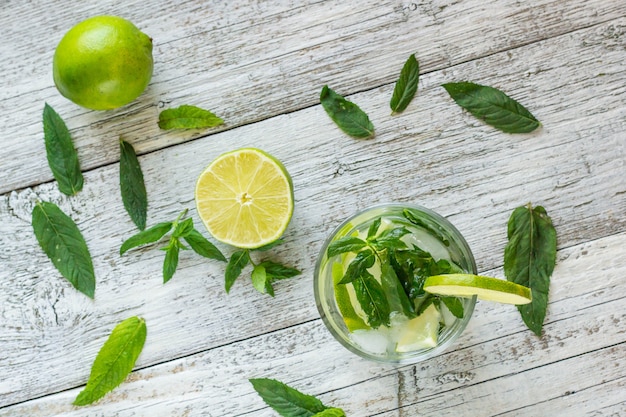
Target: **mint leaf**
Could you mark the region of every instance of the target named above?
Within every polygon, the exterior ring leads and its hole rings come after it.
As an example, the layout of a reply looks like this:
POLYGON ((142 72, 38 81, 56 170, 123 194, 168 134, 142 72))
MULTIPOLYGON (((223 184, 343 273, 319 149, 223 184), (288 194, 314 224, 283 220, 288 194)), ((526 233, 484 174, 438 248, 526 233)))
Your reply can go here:
POLYGON ((397 251, 390 251, 388 254, 388 260, 390 265, 408 297, 412 300, 415 298, 415 295, 411 294, 412 289, 413 271, 406 263, 401 263, 397 258, 397 251))
POLYGON ((349 264, 344 276, 339 282, 339 284, 346 284, 354 281, 365 273, 367 273, 367 269, 373 266, 376 259, 374 254, 371 249, 365 249, 357 254, 350 264, 349 264))
POLYGON ((323 107, 329 116, 343 132, 355 138, 368 139, 374 136, 374 127, 370 121, 366 113, 361 110, 357 105, 347 100, 343 97, 335 92, 326 85, 323 88, 320 95, 320 100, 323 107))
POLYGON ((448 83, 442 85, 458 105, 465 109, 477 118, 494 127, 506 133, 527 133, 532 131, 540 126, 539 121, 524 107, 519 103, 498 89, 469 82, 461 82, 457 83, 448 83))
POLYGON ((368 242, 369 241, 375 237, 381 225, 382 220, 379 216, 371 223, 368 229, 367 238, 368 242))
POLYGON ((429 220, 425 219, 423 214, 418 211, 410 209, 403 209, 403 216, 409 221, 413 224, 426 230, 435 235, 446 247, 450 245, 449 239, 447 238, 445 229, 438 224, 436 224, 429 220))
POLYGON ((146 226, 147 210, 148 203, 146 190, 142 171, 136 154, 132 145, 120 138, 120 187, 123 204, 131 219, 140 230, 144 230, 146 226))
POLYGON ((211 112, 195 106, 183 105, 182 106, 162 111, 159 115, 159 120, 158 124, 160 128, 164 130, 177 129, 191 129, 215 127, 219 125, 223 124, 223 120, 211 112))
POLYGON ((413 305, 409 299, 390 261, 381 263, 381 282, 390 307, 390 311, 404 314, 407 318, 411 318, 415 317, 415 313, 413 305))
POLYGON ((268 279, 266 282, 265 292, 272 297, 276 296, 275 295, 274 290, 272 284, 272 280, 268 279))
POLYGON ((274 293, 272 282, 277 279, 287 279, 300 274, 301 272, 294 268, 288 267, 272 261, 266 261, 254 266, 251 277, 252 279, 253 285, 259 292, 268 294, 273 297, 274 293))
POLYGON ((241 274, 242 270, 247 266, 250 261, 249 253, 248 250, 241 250, 233 253, 226 267, 225 274, 225 286, 226 292, 229 292, 232 286, 236 280, 241 274))
POLYGON ((44 107, 43 118, 44 137, 48 163, 51 170, 61 192, 67 195, 74 195, 82 189, 84 180, 81 172, 77 153, 72 141, 68 128, 60 116, 56 113, 54 109, 46 103, 44 107))
POLYGON ((314 415, 313 417, 346 417, 345 413, 342 409, 336 408, 329 408, 325 410, 314 415))
POLYGON ((204 257, 221 261, 226 262, 227 260, 217 247, 209 241, 199 232, 195 229, 193 229, 182 238, 187 242, 193 251, 200 255, 204 257))
POLYGON ((414 246, 413 248, 393 251, 393 255, 390 255, 390 262, 394 269, 405 291, 412 301, 424 294, 423 286, 425 279, 429 276, 447 272, 437 267, 437 263, 430 254, 414 246))
POLYGON ((127 251, 133 248, 158 241, 173 228, 173 222, 162 222, 133 236, 125 241, 120 248, 120 255, 123 255, 127 251))
POLYGON ((169 245, 165 248, 166 254, 163 265, 163 283, 167 283, 173 276, 178 266, 180 246, 177 238, 172 237, 169 245))
POLYGON ((331 258, 340 254, 348 252, 356 252, 364 248, 367 244, 365 241, 357 237, 348 236, 337 240, 330 243, 327 250, 327 256, 331 258))
POLYGON ((416 307, 416 315, 419 316, 431 305, 438 302, 438 297, 434 295, 430 294, 426 294, 426 296, 418 298, 419 299, 414 300, 416 307))
POLYGON ((418 88, 419 76, 419 64, 414 54, 411 54, 405 63, 401 71, 399 78, 396 82, 390 104, 391 110, 396 113, 404 111, 413 98, 418 88))
POLYGON ((89 297, 94 299, 95 285, 95 275, 91 256, 85 241, 80 231, 72 219, 68 216, 55 204, 48 202, 38 202, 32 212, 32 226, 36 237, 40 245, 58 271, 78 290, 89 297))
POLYGON ((528 206, 517 207, 510 216, 508 224, 508 242, 505 248, 504 257, 504 270, 507 280, 529 287, 532 293, 532 303, 518 306, 524 323, 538 336, 540 336, 547 309, 550 278, 556 262, 556 254, 557 242, 556 231, 549 216, 544 208, 540 206, 533 208, 529 202, 528 206))
POLYGON ((187 236, 194 228, 193 223, 193 219, 191 218, 187 218, 181 222, 177 223, 173 233, 173 237, 178 238, 187 236))
POLYGON ((137 359, 143 348, 147 333, 147 329, 144 320, 136 317, 132 317, 125 320, 116 326, 98 353, 92 366, 91 371, 86 387, 78 395, 73 404, 80 406, 87 405, 97 401, 124 381, 133 368, 137 359))
POLYGON ((358 302, 368 318, 368 323, 373 329, 377 328, 381 325, 388 325, 391 311, 383 288, 373 275, 366 271, 364 271, 352 282, 358 302))
POLYGON ((266 293, 267 289, 268 277, 266 273, 265 267, 262 265, 256 265, 253 269, 251 276, 252 282, 255 289, 261 293, 266 293))
POLYGON ((287 279, 301 274, 301 271, 294 268, 285 266, 279 263, 271 261, 263 261, 260 265, 264 267, 268 276, 273 279, 287 279))
POLYGON ((464 318, 464 310, 462 302, 457 297, 439 296, 439 298, 453 315, 458 318, 464 318))
POLYGON ((327 409, 320 400, 313 396, 302 393, 276 380, 265 378, 249 379, 256 392, 260 395, 264 402, 279 414, 284 417, 311 417, 327 409))
POLYGON ((405 242, 401 240, 402 236, 411 233, 404 227, 398 227, 400 228, 389 229, 385 230, 378 236, 370 241, 371 245, 378 250, 387 249, 402 249, 407 247, 405 242))

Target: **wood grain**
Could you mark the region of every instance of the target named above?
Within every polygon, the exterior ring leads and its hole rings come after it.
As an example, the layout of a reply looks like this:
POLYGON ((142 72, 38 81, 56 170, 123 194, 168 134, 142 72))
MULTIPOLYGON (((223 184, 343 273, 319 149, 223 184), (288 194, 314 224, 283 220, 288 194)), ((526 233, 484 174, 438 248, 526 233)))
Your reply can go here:
MULTIPOLYGON (((171 416, 273 416, 246 380, 252 377, 274 377, 346 410, 348 416, 466 415, 470 416, 625 415, 626 228, 626 3, 619 0, 499 2, 437 0, 429 2, 251 2, 239 0, 222 4, 192 1, 178 3, 93 1, 73 3, 45 0, 32 6, 9 0, 0 10, 0 50, 3 87, 0 91, 0 129, 6 141, 0 152, 0 284, 0 416, 171 416), (481 272, 500 277, 508 217, 515 207, 531 202, 545 207, 557 227, 559 250, 543 337, 538 338, 525 328, 514 307, 480 303, 455 349, 421 364, 393 367, 362 361, 334 342, 319 318, 312 293, 313 267, 324 238, 347 216, 370 205, 393 201, 421 204, 449 218, 468 240, 481 272), (120 244, 137 230, 123 208, 119 190, 118 137, 121 133, 138 150, 148 192, 148 225, 173 219, 187 207, 200 230, 192 196, 197 176, 218 154, 248 145, 261 148, 280 159, 292 175, 297 205, 283 244, 256 259, 270 258, 303 270, 302 276, 276 284, 276 298, 256 294, 246 272, 227 295, 224 290, 224 264, 183 251, 177 275, 163 286, 161 269, 164 253, 153 246, 118 255, 120 244), (105 11, 130 18, 155 39, 156 70, 150 88, 137 102, 114 112, 87 112, 62 99, 53 87, 48 63, 63 31, 80 19, 105 11), (94 302, 76 291, 59 275, 36 242, 29 220, 36 200, 53 201, 77 222, 94 259, 97 283, 94 302), (74 408, 71 403, 87 379, 93 358, 116 324, 133 314, 147 319, 148 339, 133 375, 94 407, 74 408), (490 128, 455 105, 440 84, 463 79, 497 87, 524 104, 543 124, 538 131, 525 135, 507 135, 490 128), (45 161, 40 115, 46 100, 64 117, 74 136, 85 172, 85 188, 75 197, 60 194, 45 161), (341 133, 317 103, 322 84, 328 84, 367 111, 376 128, 375 140, 354 140, 341 133), (228 121, 222 131, 159 132, 155 122, 161 108, 191 103, 211 109, 228 121), (388 105, 396 76, 408 54, 416 52, 422 68, 418 95, 403 114, 391 116, 388 105)), ((233 250, 218 244, 228 256, 233 250)))
POLYGON ((487 7, 482 0, 419 2, 386 1, 336 2, 311 2, 279 1, 256 3, 240 0, 220 4, 192 1, 172 6, 157 2, 129 2, 122 6, 111 0, 81 2, 80 7, 69 1, 45 0, 27 11, 19 7, 17 13, 9 13, 10 7, 0 14, 0 25, 4 39, 0 53, 10 59, 0 61, 3 86, 0 96, 0 132, 9 139, 1 149, 0 193, 52 180, 46 164, 40 115, 45 101, 65 119, 74 139, 84 171, 120 160, 117 141, 120 135, 132 141, 139 153, 144 153, 227 129, 233 128, 317 104, 321 87, 327 83, 344 95, 392 83, 409 54, 417 53, 422 73, 444 68, 601 23, 626 15, 626 6, 622 0, 589 0, 583 1, 539 0, 528 3, 511 0, 500 0, 496 7, 487 7), (86 111, 67 101, 55 90, 51 75, 51 63, 55 47, 67 30, 80 20, 102 12, 121 15, 134 22, 153 39, 155 60, 154 77, 147 91, 135 102, 118 110, 103 112, 86 111), (159 130, 156 121, 160 109, 190 103, 209 109, 226 120, 225 126, 210 131, 164 132, 159 130))
MULTIPOLYGON (((618 410, 626 404, 626 399, 619 395, 624 385, 623 368, 626 364, 626 287, 622 284, 626 266, 620 259, 621 254, 605 249, 626 244, 625 233, 559 251, 557 267, 553 276, 551 300, 544 336, 540 339, 523 327, 515 307, 479 302, 468 328, 456 343, 459 347, 423 363, 397 367, 370 363, 350 353, 331 337, 319 319, 215 348, 184 358, 137 371, 122 385, 95 406, 80 409, 70 405, 79 388, 0 410, 0 416, 16 415, 43 416, 52 413, 68 416, 98 415, 114 407, 118 416, 131 416, 139 406, 145 415, 205 415, 210 416, 271 415, 246 379, 256 377, 278 378, 303 391, 318 396, 323 402, 344 408, 349 416, 382 415, 388 416, 441 415, 533 415, 537 412, 572 411, 574 415, 584 415, 575 411, 576 403, 591 411, 611 407, 618 410), (573 279, 578 271, 595 271, 602 277, 591 284, 586 279, 573 279)), ((499 271, 486 271, 497 276, 499 271)))

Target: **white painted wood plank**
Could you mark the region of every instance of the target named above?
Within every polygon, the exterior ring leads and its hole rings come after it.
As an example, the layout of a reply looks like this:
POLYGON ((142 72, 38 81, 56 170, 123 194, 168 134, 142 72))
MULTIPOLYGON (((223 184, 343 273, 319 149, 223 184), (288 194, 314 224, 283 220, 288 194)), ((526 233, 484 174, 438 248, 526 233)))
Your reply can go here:
POLYGON ((541 339, 516 324, 520 319, 515 307, 479 302, 476 311, 481 320, 472 320, 454 348, 433 359, 413 365, 394 367, 366 361, 350 353, 331 338, 319 319, 303 324, 209 350, 178 360, 137 371, 122 385, 96 405, 86 408, 72 407, 71 403, 79 388, 0 410, 0 416, 27 415, 35 417, 47 415, 78 416, 113 414, 121 416, 146 415, 156 416, 185 415, 227 416, 250 415, 272 416, 246 380, 255 377, 277 378, 305 392, 318 396, 324 403, 344 408, 348 416, 416 416, 457 415, 490 416, 503 415, 536 416, 551 409, 554 415, 580 416, 622 407, 626 360, 626 288, 623 284, 626 262, 616 262, 626 241, 626 232, 559 251, 557 268, 553 277, 550 316, 541 339), (578 271, 605 271, 601 278, 590 288, 588 277, 578 271), (500 325, 509 331, 495 331, 500 325))
MULTIPOLYGON (((141 159, 149 191, 149 224, 174 218, 185 207, 193 208, 193 188, 197 174, 221 152, 248 145, 262 147, 283 161, 293 176, 297 203, 293 221, 286 235, 286 243, 271 255, 304 271, 303 277, 279 283, 275 300, 255 294, 249 282, 238 282, 229 296, 223 292, 223 265, 183 254, 178 274, 166 286, 161 285, 162 252, 154 249, 139 250, 119 258, 118 245, 134 231, 119 199, 117 164, 87 172, 85 190, 70 199, 59 195, 53 183, 0 196, 0 262, 0 337, 1 404, 9 404, 82 384, 86 379, 91 360, 115 324, 133 313, 147 318, 150 337, 138 366, 147 366, 301 323, 317 317, 311 286, 312 269, 322 241, 334 226, 356 209, 380 202, 397 200, 421 203, 449 217, 468 239, 482 271, 500 266, 505 242, 506 221, 513 208, 530 200, 546 205, 558 228, 561 248, 624 231, 626 205, 624 175, 625 80, 623 38, 606 38, 606 34, 625 23, 619 20, 422 77, 421 91, 405 114, 391 118, 387 106, 391 85, 350 97, 370 113, 378 131, 375 141, 355 141, 341 134, 318 106, 147 155, 141 159), (85 299, 60 278, 35 242, 29 222, 31 209, 37 198, 54 201, 75 219, 85 235, 94 259, 98 281, 95 303, 85 299), (503 88, 534 111, 545 127, 532 135, 513 136, 502 134, 477 122, 454 105, 438 85, 447 80, 469 78, 503 88), (47 378, 36 378, 44 368, 47 378)), ((623 252, 614 252, 614 269, 624 263, 623 252)))
MULTIPOLYGON (((622 376, 615 379, 603 381, 594 386, 586 387, 581 390, 568 390, 558 397, 541 403, 508 413, 501 414, 503 417, 508 416, 524 415, 533 416, 539 415, 586 416, 613 416, 618 417, 626 414, 626 376, 622 376)), ((566 362, 567 367, 562 370, 561 379, 569 375, 575 375, 574 370, 577 364, 582 363, 587 359, 583 357, 576 360, 566 362)), ((600 352, 602 356, 597 362, 597 366, 604 372, 609 365, 610 355, 615 352, 600 352)), ((585 375, 590 369, 581 369, 581 374, 576 374, 577 378, 585 375)), ((548 383, 550 381, 541 380, 532 382, 540 384, 548 383)), ((598 380, 598 375, 594 374, 591 381, 598 380)), ((622 357, 626 355, 622 350, 622 357)))
MULTIPOLYGON (((227 129, 317 104, 321 86, 327 83, 346 94, 369 89, 393 82, 409 54, 417 53, 423 73, 432 71, 606 21, 626 15, 626 4, 621 0, 537 0, 530 2, 501 0, 491 7, 480 0, 421 2, 380 1, 354 2, 314 2, 276 1, 251 4, 247 1, 212 2, 190 1, 172 4, 155 1, 116 2, 112 0, 83 2, 47 0, 30 7, 16 5, 3 8, 0 18, 3 41, 0 45, 0 71, 4 86, 0 94, 0 131, 4 140, 0 152, 0 193, 47 181, 52 178, 46 163, 42 134, 41 117, 44 101, 53 106, 66 121, 73 135, 84 170, 118 161, 117 139, 121 135, 133 141, 141 154, 205 135, 212 131, 162 132, 155 124, 161 107, 195 104, 212 110, 225 119, 227 129), (89 112, 68 102, 54 88, 50 68, 55 47, 65 31, 78 21, 98 13, 119 14, 133 21, 155 40, 155 75, 146 93, 136 102, 119 110, 106 112, 89 112)), ((606 40, 619 43, 622 28, 616 28, 606 40)))
MULTIPOLYGON (((546 415, 557 416, 621 415, 626 409, 626 399, 623 394, 626 383, 626 376, 618 370, 626 365, 626 343, 555 363, 549 366, 510 375, 486 382, 420 399, 417 403, 377 415, 388 417, 421 416, 448 416, 469 415, 478 417, 497 416, 525 416, 530 417, 546 415), (616 414, 605 413, 611 409, 615 410, 616 414)), ((369 411, 365 415, 371 415, 369 411)))

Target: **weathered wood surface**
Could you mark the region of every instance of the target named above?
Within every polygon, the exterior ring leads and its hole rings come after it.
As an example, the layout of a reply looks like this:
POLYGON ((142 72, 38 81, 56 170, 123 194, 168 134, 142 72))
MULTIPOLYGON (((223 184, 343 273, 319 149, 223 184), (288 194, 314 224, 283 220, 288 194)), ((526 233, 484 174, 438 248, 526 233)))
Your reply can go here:
POLYGON ((482 415, 626 415, 625 327, 626 209, 626 5, 622 1, 498 2, 498 6, 472 0, 460 2, 358 4, 326 2, 309 4, 232 2, 214 7, 190 1, 178 6, 128 5, 105 9, 130 18, 155 38, 156 74, 146 95, 123 110, 105 113, 84 111, 58 96, 46 65, 64 28, 103 9, 88 4, 65 7, 11 5, 0 12, 0 24, 14 42, 2 41, 2 73, 7 85, 0 93, 0 128, 6 143, 0 154, 0 294, 0 416, 97 415, 273 415, 251 389, 247 377, 275 377, 347 410, 349 416, 482 415), (499 277, 509 212, 528 201, 546 206, 555 223, 559 239, 559 262, 554 275, 545 335, 540 340, 525 329, 514 308, 480 303, 467 331, 448 353, 419 365, 396 368, 361 361, 335 343, 320 322, 312 295, 312 268, 325 235, 355 209, 386 201, 416 202, 448 216, 467 238, 481 270, 499 277), (119 244, 135 230, 122 206, 118 188, 117 136, 122 134, 139 149, 149 196, 149 224, 174 218, 184 208, 194 209, 193 188, 197 175, 219 153, 244 146, 258 146, 283 160, 295 183, 296 210, 284 243, 267 255, 304 270, 301 277, 278 283, 275 299, 257 294, 247 279, 236 283, 229 296, 223 290, 223 265, 183 253, 178 272, 167 285, 161 285, 162 252, 149 247, 118 256, 119 244), (96 301, 87 300, 59 276, 36 243, 29 220, 36 199, 54 201, 76 220, 90 247, 97 274, 96 301), (148 324, 148 340, 137 365, 141 369, 96 406, 79 409, 69 405, 86 380, 92 360, 114 325, 130 315, 142 315, 148 324), (524 103, 544 124, 538 132, 518 136, 499 133, 458 109, 439 84, 466 79, 498 87, 524 103), (85 190, 71 198, 60 195, 51 179, 44 155, 40 118, 45 99, 69 122, 86 172, 85 190), (367 110, 378 131, 373 141, 357 141, 342 135, 317 103, 318 90, 326 82, 367 110), (155 128, 159 100, 167 105, 202 104, 227 118, 223 132, 162 133, 155 128), (404 114, 390 117, 388 103, 399 68, 411 52, 417 52, 423 72, 417 97, 404 114), (40 42, 24 37, 25 22, 34 17, 42 20, 40 42))
POLYGON ((144 153, 200 136, 201 132, 171 133, 160 132, 154 120, 162 107, 195 104, 211 109, 226 119, 226 129, 297 110, 317 103, 321 87, 327 83, 345 93, 368 90, 394 81, 408 54, 417 52, 423 72, 429 72, 617 18, 626 14, 626 4, 621 0, 539 0, 528 2, 501 0, 491 7, 482 0, 323 2, 278 1, 253 3, 246 0, 222 2, 188 1, 177 5, 154 1, 141 1, 121 6, 114 0, 81 2, 46 0, 32 6, 10 1, 0 11, 0 28, 4 41, 0 45, 2 88, 0 92, 0 130, 8 140, 0 150, 0 193, 48 181, 52 178, 44 160, 41 121, 43 102, 48 102, 64 117, 74 135, 83 169, 91 169, 118 160, 117 137, 123 135, 134 142, 139 153, 144 153), (70 103, 59 95, 52 82, 51 65, 54 48, 68 28, 84 18, 103 13, 119 14, 133 21, 154 40, 155 70, 153 81, 141 99, 119 110, 107 112, 89 112, 70 103))
MULTIPOLYGON (((620 412, 626 411, 624 367, 626 363, 626 313, 625 309, 626 288, 623 284, 626 263, 619 261, 626 234, 622 233, 560 251, 553 281, 549 316, 545 324, 545 334, 540 340, 524 328, 514 307, 479 302, 468 328, 458 341, 456 349, 426 362, 408 366, 393 367, 367 363, 348 352, 331 338, 319 319, 225 345, 183 358, 137 371, 113 393, 89 410, 90 415, 103 415, 113 409, 121 416, 133 416, 139 407, 145 415, 206 415, 210 416, 253 415, 274 415, 269 411, 259 412, 264 406, 246 379, 256 377, 275 377, 316 395, 326 403, 342 406, 350 416, 377 415, 399 416, 516 415, 584 415, 574 408, 583 406, 585 411, 601 411, 609 406, 620 412), (592 271, 602 277, 594 280, 573 279, 583 271, 592 271)), ((70 404, 80 389, 72 390, 24 403, 4 412, 0 409, 0 416, 17 415, 42 416, 54 414, 73 416, 87 415, 85 409, 77 409, 70 404)), ((495 275, 503 274, 501 270, 486 271, 495 275)))

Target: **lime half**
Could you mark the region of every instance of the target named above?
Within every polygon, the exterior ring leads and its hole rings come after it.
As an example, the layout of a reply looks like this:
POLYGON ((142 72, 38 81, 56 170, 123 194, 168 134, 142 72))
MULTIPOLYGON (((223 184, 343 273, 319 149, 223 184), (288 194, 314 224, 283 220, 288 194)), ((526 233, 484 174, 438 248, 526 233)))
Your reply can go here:
POLYGON ((439 275, 428 277, 424 283, 424 290, 433 294, 448 296, 468 297, 476 295, 478 299, 516 305, 527 304, 532 301, 531 290, 527 287, 512 282, 497 278, 481 276, 469 274, 450 274, 448 275, 439 275))
POLYGON ((253 249, 269 244, 280 238, 286 229, 292 216, 294 205, 293 188, 291 178, 283 165, 275 158, 263 151, 253 148, 244 148, 220 155, 201 173, 196 183, 195 196, 198 214, 212 236, 219 241, 240 248, 253 249))

